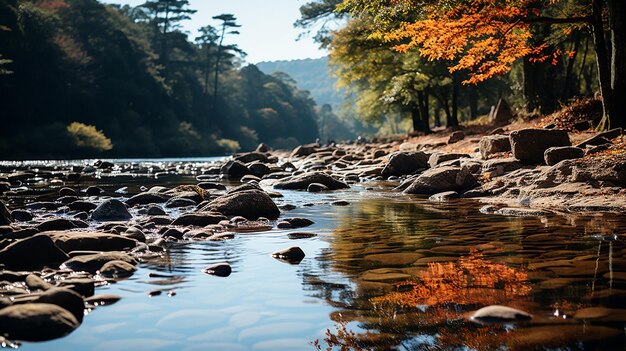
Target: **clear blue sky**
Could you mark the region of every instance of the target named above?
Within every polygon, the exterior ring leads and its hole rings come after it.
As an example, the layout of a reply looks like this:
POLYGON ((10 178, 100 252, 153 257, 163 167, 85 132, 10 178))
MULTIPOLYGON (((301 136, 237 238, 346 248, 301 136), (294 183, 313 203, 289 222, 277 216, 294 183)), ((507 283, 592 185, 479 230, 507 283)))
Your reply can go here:
MULTIPOLYGON (((239 30, 242 34, 228 38, 226 43, 237 43, 248 55, 246 60, 251 63, 263 61, 286 60, 308 58, 318 58, 326 55, 326 53, 318 49, 318 45, 308 36, 296 41, 302 30, 293 27, 293 23, 299 18, 299 7, 308 0, 190 0, 190 7, 197 10, 190 20, 184 21, 182 24, 185 30, 189 32, 192 39, 196 36, 197 29, 207 24, 218 25, 211 17, 224 13, 231 13, 235 15, 242 26, 239 30)), ((100 0, 105 3, 127 4, 134 6, 144 3, 146 0, 100 0)))

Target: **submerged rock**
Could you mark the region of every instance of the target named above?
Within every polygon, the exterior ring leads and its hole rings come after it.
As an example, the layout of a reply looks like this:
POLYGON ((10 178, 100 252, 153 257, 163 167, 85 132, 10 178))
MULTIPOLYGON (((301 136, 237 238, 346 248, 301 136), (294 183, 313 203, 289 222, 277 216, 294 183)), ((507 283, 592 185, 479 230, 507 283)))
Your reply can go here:
POLYGON ((220 263, 209 266, 202 270, 205 274, 217 276, 222 277, 227 277, 231 274, 232 270, 231 266, 227 263, 220 263))
POLYGON ((429 197, 429 201, 438 202, 444 202, 459 198, 459 194, 455 191, 449 191, 445 192, 439 193, 433 195, 429 197))
POLYGON ((272 253, 272 257, 294 264, 298 264, 304 259, 305 255, 304 251, 300 248, 296 246, 277 251, 272 253))
POLYGON ((0 329, 4 335, 11 339, 26 341, 44 341, 62 337, 69 334, 78 327, 80 323, 71 312, 57 305, 45 303, 29 303, 10 306, 0 310, 0 329))

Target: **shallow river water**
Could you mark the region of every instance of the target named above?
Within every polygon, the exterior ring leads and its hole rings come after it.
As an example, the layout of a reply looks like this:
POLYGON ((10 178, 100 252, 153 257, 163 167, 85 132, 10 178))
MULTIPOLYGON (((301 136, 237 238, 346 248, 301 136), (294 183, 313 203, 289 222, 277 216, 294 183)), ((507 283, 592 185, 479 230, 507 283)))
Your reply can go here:
MULTIPOLYGON (((281 217, 306 217, 316 224, 298 230, 318 234, 315 238, 292 240, 286 235, 296 230, 273 230, 257 233, 238 233, 234 239, 220 242, 172 243, 162 259, 142 263, 132 278, 99 288, 95 292, 121 295, 118 303, 91 311, 79 328, 67 337, 43 343, 23 343, 22 350, 311 350, 333 346, 338 349, 459 350, 547 349, 552 350, 626 350, 626 219, 619 215, 589 215, 555 214, 544 217, 521 218, 481 214, 477 202, 463 200, 439 204, 422 197, 411 197, 391 192, 389 183, 354 184, 350 190, 318 194, 284 191, 277 204, 295 204, 296 210, 284 211, 281 217), (493 304, 512 306, 534 315, 529 323, 482 325, 466 320, 466 313, 493 304), (302 248, 307 257, 296 266, 271 258, 272 251, 296 245, 302 248), (202 268, 217 262, 229 262, 234 272, 224 279, 202 273, 202 268), (347 200, 348 206, 331 205, 336 200, 347 200), (148 296, 158 289, 161 295, 148 296)), ((131 194, 141 185, 194 183, 194 177, 178 176, 156 179, 110 178, 97 184, 110 190, 126 186, 131 194)))

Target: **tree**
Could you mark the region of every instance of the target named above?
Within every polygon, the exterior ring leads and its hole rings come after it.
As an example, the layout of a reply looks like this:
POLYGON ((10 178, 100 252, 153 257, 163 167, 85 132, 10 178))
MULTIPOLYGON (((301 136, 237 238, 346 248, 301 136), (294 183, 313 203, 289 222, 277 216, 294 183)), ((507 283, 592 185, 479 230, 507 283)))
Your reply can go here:
POLYGON ((208 25, 199 29, 200 35, 196 38, 196 42, 200 50, 204 60, 203 64, 204 88, 204 94, 208 95, 209 87, 209 78, 211 67, 212 58, 215 54, 216 48, 217 48, 216 43, 219 38, 216 28, 210 25, 208 25))
POLYGON ((417 48, 428 60, 445 60, 451 63, 449 68, 451 72, 468 71, 470 76, 463 83, 477 83, 510 71, 515 62, 524 57, 537 62, 556 59, 560 52, 547 52, 548 43, 544 40, 534 41, 533 27, 541 24, 560 27, 564 31, 571 31, 571 27, 582 26, 590 28, 593 32, 605 118, 602 127, 626 125, 626 103, 622 97, 626 96, 624 30, 625 3, 619 0, 556 0, 548 2, 538 2, 534 0, 520 0, 502 1, 480 0, 469 2, 461 0, 433 1, 425 0, 378 1, 346 0, 340 7, 343 11, 349 11, 356 16, 366 13, 374 18, 380 29, 373 34, 395 44, 395 50, 405 53, 417 48), (605 27, 610 28, 610 50, 605 41, 605 27), (608 14, 608 26, 602 15, 605 9, 608 14), (412 17, 409 21, 403 21, 407 16, 412 17))
POLYGON ((181 21, 190 19, 190 15, 197 11, 188 8, 189 4, 189 0, 149 0, 138 7, 145 11, 145 16, 134 14, 139 18, 148 18, 156 30, 154 35, 159 37, 160 45, 160 55, 161 61, 166 65, 168 61, 168 34, 172 31, 178 29, 181 21))
POLYGON ((221 14, 213 17, 213 19, 221 21, 221 33, 219 37, 219 43, 217 49, 217 54, 215 62, 214 89, 214 98, 213 109, 217 110, 218 89, 219 81, 220 62, 221 62, 224 51, 231 50, 235 50, 237 46, 223 46, 223 42, 227 34, 231 34, 236 35, 241 34, 236 30, 230 30, 233 28, 238 28, 242 26, 236 23, 236 17, 231 14, 221 14))

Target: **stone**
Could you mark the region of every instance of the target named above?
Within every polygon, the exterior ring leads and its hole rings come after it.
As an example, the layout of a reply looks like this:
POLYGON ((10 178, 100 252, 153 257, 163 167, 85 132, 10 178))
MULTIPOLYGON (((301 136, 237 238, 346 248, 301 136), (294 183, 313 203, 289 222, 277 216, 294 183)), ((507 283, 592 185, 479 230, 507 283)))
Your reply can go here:
POLYGON ((47 290, 53 287, 53 285, 45 281, 45 280, 38 276, 33 274, 29 274, 26 278, 25 281, 26 285, 30 291, 43 290, 47 290))
POLYGON ((125 221, 130 220, 132 216, 127 209, 125 204, 120 201, 116 199, 108 199, 103 202, 95 209, 91 215, 92 220, 99 221, 125 221))
POLYGON ((567 146, 562 147, 552 147, 545 150, 544 155, 544 160, 547 165, 552 166, 564 160, 574 159, 578 159, 584 157, 585 152, 582 148, 567 146))
POLYGON ((385 166, 380 175, 384 177, 408 175, 406 174, 411 174, 419 170, 429 168, 428 159, 428 155, 422 152, 407 153, 405 152, 398 152, 391 155, 388 162, 385 166))
POLYGON ((72 202, 67 205, 70 210, 75 211, 82 211, 87 212, 93 210, 97 208, 97 205, 93 203, 86 201, 79 200, 72 202))
POLYGON ((131 227, 122 234, 125 237, 135 240, 139 242, 146 242, 146 237, 145 233, 141 230, 137 228, 131 227))
POLYGON ((231 274, 232 270, 231 266, 227 263, 219 263, 207 267, 203 269, 203 273, 210 275, 212 275, 222 277, 227 277, 231 274))
POLYGON ((461 131, 454 131, 450 136, 447 142, 447 144, 453 144, 458 142, 464 139, 465 138, 465 134, 461 131))
POLYGON ((107 278, 126 278, 132 276, 136 270, 134 265, 124 261, 118 260, 113 260, 105 263, 99 270, 99 274, 107 278))
POLYGON ((202 227, 213 224, 218 224, 223 220, 227 219, 224 215, 218 212, 212 211, 207 211, 203 210, 200 212, 186 213, 180 216, 173 221, 171 225, 185 226, 189 225, 202 227))
POLYGON ((269 195, 263 191, 257 190, 246 190, 220 196, 211 202, 201 210, 206 211, 213 211, 218 212, 226 216, 242 216, 250 220, 255 220, 262 216, 273 220, 278 218, 280 211, 269 195))
POLYGON ((443 153, 438 152, 431 154, 428 160, 428 165, 429 163, 430 167, 434 167, 442 163, 447 161, 456 160, 462 158, 470 158, 470 156, 466 154, 450 153, 443 153))
POLYGON ((283 179, 274 184, 274 188, 288 190, 306 190, 311 183, 319 183, 325 185, 330 190, 346 189, 350 187, 345 183, 337 180, 327 174, 319 172, 310 172, 283 179))
POLYGON ((111 305, 121 300, 121 297, 117 295, 111 294, 98 294, 85 299, 85 303, 91 304, 97 307, 98 306, 102 306, 111 305))
POLYGON ((123 252, 105 252, 107 253, 102 253, 87 255, 76 256, 64 262, 62 267, 71 269, 75 271, 83 271, 95 274, 98 271, 108 262, 115 261, 119 261, 135 266, 137 262, 134 257, 123 252))
POLYGON ((59 287, 67 288, 85 297, 93 296, 95 291, 95 284, 93 279, 87 278, 68 278, 70 279, 65 279, 58 282, 59 287))
POLYGON ((429 197, 429 201, 436 202, 445 202, 450 201, 450 200, 459 198, 459 193, 455 191, 449 191, 445 192, 439 193, 433 195, 429 197))
POLYGON ((56 305, 63 308, 71 313, 76 318, 78 322, 82 322, 84 315, 85 304, 82 296, 74 291, 67 288, 52 287, 40 295, 35 301, 35 303, 44 303, 56 305))
POLYGON ((272 173, 272 170, 266 165, 262 163, 253 163, 248 166, 248 168, 251 173, 251 175, 261 178, 266 175, 272 173))
POLYGON ((488 172, 492 173, 492 176, 496 175, 500 175, 517 170, 523 167, 523 165, 517 159, 513 158, 506 158, 502 159, 494 159, 486 161, 482 164, 482 169, 483 173, 488 172))
POLYGON ((33 219, 33 215, 28 211, 24 210, 13 210, 10 215, 15 220, 21 222, 27 222, 32 220, 33 219))
POLYGON ((59 196, 63 197, 64 196, 77 196, 78 194, 75 190, 67 187, 64 187, 59 190, 59 196))
POLYGON ((308 192, 312 192, 313 193, 327 191, 328 189, 328 187, 323 184, 317 183, 312 183, 308 185, 307 190, 308 192))
POLYGON ((41 232, 51 231, 66 230, 74 229, 79 228, 84 228, 88 227, 88 224, 80 220, 74 220, 63 218, 53 218, 55 219, 50 219, 43 222, 37 225, 36 228, 41 232))
POLYGON ((523 217, 537 217, 549 215, 549 212, 542 210, 526 208, 515 208, 508 207, 499 209, 494 213, 497 214, 506 216, 523 217))
POLYGON ((290 155, 290 157, 301 157, 308 156, 316 152, 318 147, 319 147, 319 144, 307 144, 305 145, 301 145, 295 148, 290 155))
POLYGON ((224 191, 227 189, 225 185, 217 183, 209 182, 200 182, 202 183, 198 183, 198 186, 203 189, 208 190, 215 190, 224 191))
POLYGON ((544 152, 549 148, 563 146, 571 146, 567 131, 563 130, 528 129, 514 131, 509 135, 513 156, 525 164, 544 164, 544 152))
POLYGON ((86 194, 89 196, 95 196, 99 195, 105 191, 101 188, 96 186, 89 186, 86 190, 86 194))
POLYGON ((0 225, 7 225, 12 223, 13 219, 10 212, 4 203, 5 202, 0 201, 0 225))
POLYGON ((160 206, 154 205, 150 205, 147 210, 147 214, 151 216, 159 216, 166 215, 166 212, 160 206))
POLYGON ((508 135, 492 135, 482 137, 479 143, 479 149, 482 159, 488 159, 492 155, 511 151, 511 143, 508 135))
POLYGON ((514 115, 509 105, 505 99, 501 98, 498 102, 496 107, 492 114, 490 113, 489 119, 496 124, 507 124, 513 119, 514 115))
POLYGON ((9 245, 0 251, 0 264, 3 264, 5 269, 16 270, 39 270, 45 267, 56 268, 60 264, 69 258, 66 253, 56 246, 53 240, 47 235, 40 234, 32 237, 20 240, 9 245))
POLYGON ((291 229, 292 228, 300 228, 309 226, 313 224, 314 224, 314 222, 308 219, 304 218, 300 218, 296 217, 297 218, 287 218, 283 219, 283 221, 288 223, 291 229))
POLYGON ((177 229, 173 228, 169 228, 161 235, 164 237, 172 237, 179 240, 183 238, 184 237, 184 233, 177 229))
POLYGON ((87 232, 65 231, 47 232, 46 234, 54 241, 55 245, 66 253, 73 251, 121 251, 134 248, 137 242, 135 240, 119 235, 100 232, 87 232))
POLYGON ((259 161, 265 163, 269 161, 267 156, 263 153, 257 152, 250 152, 248 153, 247 153, 236 155, 232 158, 236 161, 239 161, 245 164, 250 163, 255 161, 259 161))
POLYGON ((610 139, 613 139, 623 134, 622 128, 617 128, 601 133, 599 133, 592 137, 576 145, 576 147, 584 149, 587 146, 595 146, 607 144, 611 143, 610 139))
POLYGON ((164 203, 171 197, 167 195, 154 192, 144 192, 135 195, 125 201, 128 206, 133 207, 137 205, 157 204, 164 203))
POLYGON ((11 339, 26 341, 46 341, 62 337, 68 335, 78 327, 80 323, 72 313, 63 308, 53 304, 41 303, 29 303, 13 305, 0 310, 0 329, 4 335, 11 339))
POLYGON ((294 240, 299 239, 303 239, 312 238, 317 236, 318 235, 314 233, 302 232, 293 232, 288 234, 287 233, 288 238, 294 240))
POLYGON ((452 191, 461 192, 476 187, 478 184, 475 178, 467 168, 453 167, 441 167, 430 169, 425 172, 414 180, 403 192, 407 194, 419 194, 432 195, 447 191, 452 191))
POLYGON ((576 311, 573 317, 575 319, 592 321, 601 322, 611 322, 626 323, 626 309, 620 309, 601 307, 589 307, 591 308, 586 308, 576 311))
POLYGON ((255 151, 258 152, 264 153, 272 151, 272 148, 268 145, 264 143, 260 143, 257 147, 255 151))
POLYGON ((286 249, 280 250, 272 253, 272 257, 294 264, 298 264, 304 259, 305 255, 304 251, 300 248, 296 246, 290 247, 286 249))
POLYGON ((164 206, 167 208, 176 208, 194 206, 198 204, 194 201, 190 199, 178 197, 174 197, 172 198, 171 198, 166 202, 164 206))
POLYGON ((526 312, 506 306, 493 305, 491 306, 484 307, 476 311, 471 315, 470 319, 477 322, 490 324, 491 323, 503 323, 521 321, 527 321, 532 319, 532 315, 526 312))
POLYGON ((230 160, 220 168, 220 174, 228 176, 230 178, 240 178, 247 174, 251 174, 250 170, 246 166, 243 162, 235 160, 230 160))

